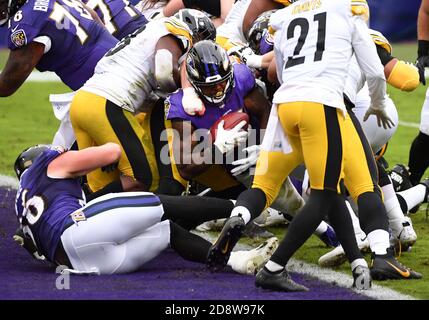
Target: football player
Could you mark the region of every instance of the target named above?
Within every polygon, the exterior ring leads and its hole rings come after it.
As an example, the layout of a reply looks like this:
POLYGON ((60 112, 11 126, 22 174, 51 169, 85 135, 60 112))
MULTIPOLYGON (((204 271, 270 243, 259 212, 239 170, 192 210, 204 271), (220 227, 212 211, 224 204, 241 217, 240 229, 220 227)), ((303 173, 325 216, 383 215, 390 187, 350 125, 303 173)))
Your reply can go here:
MULTIPOLYGON (((388 268, 391 263, 409 278, 421 278, 420 274, 410 271, 398 263, 389 249, 389 237, 386 214, 376 182, 371 175, 375 166, 373 157, 367 156, 359 135, 345 109, 342 92, 353 51, 365 74, 370 90, 372 108, 384 109, 385 80, 382 68, 378 61, 376 50, 362 16, 368 12, 354 8, 355 1, 337 2, 299 1, 271 15, 270 26, 277 31, 275 38, 276 67, 271 78, 277 78, 276 71, 281 84, 274 97, 272 112, 277 111, 280 128, 287 137, 284 141, 289 144, 283 152, 268 152, 268 159, 273 159, 277 167, 258 176, 258 166, 265 170, 267 157, 260 157, 252 188, 240 196, 216 243, 210 250, 214 263, 222 263, 228 252, 238 240, 245 223, 259 214, 265 206, 269 206, 283 180, 295 166, 304 161, 308 170, 312 192, 307 203, 290 225, 287 235, 266 266, 256 277, 256 285, 274 290, 293 291, 306 289, 291 280, 285 268, 288 260, 307 238, 324 215, 328 214, 340 241, 345 247, 355 281, 365 278, 369 281, 358 286, 362 289, 370 287, 370 274, 365 261, 358 250, 345 203, 340 195, 340 183, 342 178, 351 195, 358 204, 363 228, 374 241, 374 261, 371 271, 372 277, 378 279, 389 272, 388 268)), ((384 114, 379 114, 381 122, 390 122, 384 114)), ((279 127, 267 127, 267 132, 279 127)))
POLYGON ((117 40, 107 32, 107 30, 94 20, 91 15, 80 1, 74 0, 37 1, 33 0, 26 1, 22 0, 0 0, 0 26, 8 25, 8 46, 11 51, 4 69, 0 75, 0 96, 10 96, 18 89, 35 68, 40 71, 53 71, 60 77, 63 82, 73 90, 80 88, 93 73, 96 64, 106 52, 116 45, 117 40))
POLYGON ((140 27, 146 24, 148 21, 145 16, 126 0, 82 0, 87 6, 95 11, 102 21, 109 33, 119 40, 135 31, 140 27))
MULTIPOLYGON (((409 156, 409 161, 408 165, 410 170, 410 178, 413 185, 417 185, 422 178, 426 170, 429 166, 429 160, 427 156, 427 151, 429 148, 429 100, 427 93, 421 112, 420 131, 411 146, 409 156)), ((417 67, 419 68, 420 80, 422 84, 426 85, 425 72, 425 68, 429 66, 429 0, 422 0, 418 16, 418 50, 417 67)))
MULTIPOLYGON (((16 199, 16 213, 22 232, 22 241, 33 244, 24 246, 28 250, 35 250, 49 261, 57 265, 67 266, 69 272, 76 274, 117 274, 137 271, 148 261, 155 257, 168 247, 173 248, 179 255, 188 260, 204 263, 211 243, 202 238, 189 232, 170 220, 192 219, 190 221, 202 222, 206 214, 219 217, 225 216, 232 207, 232 203, 228 200, 206 199, 199 197, 159 197, 151 193, 143 192, 113 193, 86 203, 78 178, 96 168, 109 166, 120 159, 122 151, 119 145, 112 143, 76 151, 65 151, 61 148, 39 145, 26 150, 19 155, 15 163, 14 169, 20 181, 16 199)), ((277 238, 271 238, 261 246, 249 251, 239 251, 232 254, 228 264, 235 271, 246 274, 252 274, 266 261, 277 246, 277 238)))
MULTIPOLYGON (((246 141, 248 133, 239 130, 243 124, 239 124, 230 130, 225 130, 221 121, 218 128, 216 138, 213 142, 213 147, 206 148, 204 154, 198 144, 200 136, 207 132, 220 117, 228 113, 242 110, 250 115, 252 128, 257 131, 266 127, 270 108, 270 104, 256 84, 254 76, 250 69, 243 64, 231 62, 225 50, 219 45, 209 41, 202 41, 195 45, 188 54, 186 68, 188 79, 200 97, 207 106, 206 112, 201 116, 196 115, 192 116, 186 113, 182 104, 183 90, 179 90, 168 97, 165 102, 166 118, 171 121, 171 127, 175 133, 172 140, 174 160, 182 177, 188 180, 195 180, 217 191, 223 186, 223 190, 237 185, 237 181, 249 186, 252 179, 248 169, 255 164, 259 149, 259 141, 243 150, 250 152, 247 157, 232 162, 233 169, 229 163, 225 165, 237 180, 220 171, 219 164, 225 164, 225 160, 231 155, 234 148, 246 141)), ((303 206, 303 201, 287 178, 279 194, 272 207, 293 216, 303 206)), ((316 234, 323 238, 329 227, 324 223, 316 234)))
POLYGON ((110 141, 120 144, 124 151, 118 165, 118 169, 111 172, 93 171, 88 176, 88 185, 91 191, 107 193, 134 190, 153 190, 153 172, 156 168, 156 163, 149 163, 153 153, 152 140, 156 141, 160 137, 152 137, 144 131, 139 122, 134 116, 140 109, 144 102, 154 90, 158 89, 164 92, 172 92, 180 85, 178 67, 178 63, 184 56, 192 44, 206 38, 215 39, 215 29, 209 18, 201 12, 191 9, 183 9, 177 16, 152 21, 124 39, 104 56, 97 65, 95 73, 75 95, 70 110, 70 118, 79 148, 83 149, 93 145, 100 145, 110 141))

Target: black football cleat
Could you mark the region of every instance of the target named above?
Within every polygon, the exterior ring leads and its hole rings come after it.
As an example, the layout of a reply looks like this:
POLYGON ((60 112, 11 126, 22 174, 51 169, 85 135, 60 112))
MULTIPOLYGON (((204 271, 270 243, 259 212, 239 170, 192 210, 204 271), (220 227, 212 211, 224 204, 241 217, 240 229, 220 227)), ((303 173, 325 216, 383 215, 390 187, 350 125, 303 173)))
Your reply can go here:
POLYGON ((414 279, 421 279, 423 275, 410 269, 401 264, 395 257, 392 248, 387 249, 387 254, 383 255, 377 255, 373 253, 372 254, 371 269, 370 267, 371 275, 372 279, 377 280, 414 279))
POLYGON ((360 290, 367 290, 371 289, 372 284, 372 280, 369 268, 359 265, 352 270, 353 280, 354 278, 352 287, 357 289, 360 290))
POLYGON ((208 267, 213 271, 222 270, 226 266, 231 253, 234 247, 242 235, 246 226, 244 221, 241 216, 234 216, 227 219, 219 236, 215 243, 209 249, 206 262, 208 267))
POLYGON ((299 284, 292 280, 286 269, 278 273, 271 273, 264 267, 257 273, 255 279, 255 283, 256 287, 260 287, 264 289, 275 291, 295 292, 306 291, 310 290, 306 287, 299 284))

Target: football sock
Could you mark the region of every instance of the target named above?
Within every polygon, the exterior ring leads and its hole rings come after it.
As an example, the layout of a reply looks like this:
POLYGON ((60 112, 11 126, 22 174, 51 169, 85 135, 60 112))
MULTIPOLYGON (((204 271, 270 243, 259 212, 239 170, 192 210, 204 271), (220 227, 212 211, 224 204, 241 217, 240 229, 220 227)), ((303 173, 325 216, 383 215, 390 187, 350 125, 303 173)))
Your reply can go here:
POLYGON ((357 259, 356 259, 350 263, 351 269, 352 271, 358 266, 368 267, 368 265, 365 259, 361 258, 357 259))
POLYGON ((404 215, 397 197, 392 184, 389 184, 382 187, 382 189, 384 196, 384 206, 385 206, 390 226, 393 230, 398 231, 402 229, 402 223, 404 220, 404 215))
POLYGON ((322 221, 316 229, 314 233, 319 236, 326 232, 328 228, 328 224, 324 221, 322 221))
POLYGON ((365 237, 365 233, 362 230, 360 226, 359 220, 356 215, 354 211, 351 206, 350 202, 347 199, 346 201, 346 205, 349 212, 353 227, 355 236, 358 237, 362 238, 361 239, 365 237))
POLYGON ((232 211, 230 216, 232 217, 235 216, 241 216, 246 224, 248 224, 251 219, 251 215, 249 211, 246 207, 242 206, 236 206, 232 211))
POLYGON ((370 232, 367 236, 367 238, 369 242, 371 250, 376 254, 379 255, 383 255, 387 254, 387 250, 390 246, 389 235, 389 231, 388 233, 387 231, 380 229, 370 232))
POLYGON ((359 213, 359 219, 360 225, 362 229, 367 235, 371 232, 375 230, 380 229, 384 230, 388 233, 388 220, 387 216, 386 209, 379 194, 374 192, 365 192, 359 196, 357 201, 359 213))
POLYGON ((298 214, 297 214, 289 225, 287 234, 280 243, 278 249, 275 251, 270 260, 284 267, 292 256, 312 234, 322 220, 323 217, 327 215, 331 208, 331 204, 333 203, 334 197, 339 197, 336 193, 329 191, 312 190, 309 198, 307 202, 298 214))
POLYGON ((191 229, 204 222, 224 218, 228 218, 234 206, 232 202, 229 200, 220 199, 208 197, 190 196, 182 197, 178 196, 158 195, 163 206, 164 210, 164 214, 162 220, 170 219, 186 229, 191 229))
POLYGON ((261 189, 256 188, 252 188, 247 190, 240 194, 238 198, 233 211, 230 215, 236 215, 241 214, 246 224, 260 215, 264 209, 266 204, 266 197, 264 193, 261 189), (248 210, 243 210, 239 211, 235 208, 243 207, 248 210))
POLYGON ((329 219, 330 223, 334 229, 338 240, 341 244, 349 262, 351 262, 357 259, 363 259, 363 256, 359 249, 357 245, 352 223, 345 200, 342 196, 336 196, 333 201, 332 207, 328 214, 329 219))
POLYGON ((410 173, 410 179, 412 184, 415 185, 419 183, 424 173, 429 166, 429 157, 427 156, 427 152, 429 149, 429 136, 421 132, 420 131, 418 135, 414 140, 411 146, 409 154, 409 163, 408 165, 410 173))
POLYGON ((281 272, 284 268, 284 266, 282 266, 270 260, 265 264, 264 268, 268 271, 272 273, 277 273, 281 272))
POLYGON ((203 238, 188 231, 184 229, 180 226, 171 221, 170 222, 170 244, 171 248, 177 252, 180 256, 187 260, 198 262, 205 263, 208 252, 212 244, 208 241, 203 238))
POLYGON ((406 206, 407 212, 412 208, 424 202, 427 188, 423 185, 421 184, 417 184, 417 185, 411 188, 397 193, 398 199, 400 203, 401 201, 401 197, 403 202, 405 202, 406 206))

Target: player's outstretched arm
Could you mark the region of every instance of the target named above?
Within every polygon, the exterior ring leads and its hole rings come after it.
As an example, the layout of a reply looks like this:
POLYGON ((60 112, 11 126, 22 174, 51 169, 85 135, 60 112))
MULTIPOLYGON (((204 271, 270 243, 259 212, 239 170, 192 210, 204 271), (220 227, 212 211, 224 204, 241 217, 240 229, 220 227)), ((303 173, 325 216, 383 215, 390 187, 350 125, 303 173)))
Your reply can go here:
POLYGON ((52 178, 76 178, 84 175, 98 168, 107 166, 119 161, 122 151, 121 147, 117 144, 113 143, 107 143, 101 146, 92 147, 76 151, 68 151, 59 156, 49 164, 47 172, 48 176, 52 178))
POLYGON ((10 53, 4 69, 0 75, 0 97, 6 97, 15 93, 24 82, 33 70, 43 55, 45 46, 42 44, 36 42, 32 42, 27 45, 12 51, 10 53))

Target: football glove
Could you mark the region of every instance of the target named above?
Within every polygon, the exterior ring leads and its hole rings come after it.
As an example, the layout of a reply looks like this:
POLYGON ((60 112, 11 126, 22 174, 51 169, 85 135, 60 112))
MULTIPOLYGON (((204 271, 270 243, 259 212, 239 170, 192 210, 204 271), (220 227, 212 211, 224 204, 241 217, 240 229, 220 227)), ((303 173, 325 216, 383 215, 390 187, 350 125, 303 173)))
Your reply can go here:
POLYGON ((231 170, 231 175, 235 176, 239 175, 245 172, 246 170, 255 165, 259 156, 260 150, 260 145, 252 145, 242 150, 246 152, 247 152, 248 156, 246 158, 237 160, 232 162, 232 165, 237 166, 231 170))
POLYGON ((23 229, 20 226, 16 231, 13 237, 13 240, 19 245, 25 249, 34 259, 39 260, 45 260, 45 258, 41 253, 40 255, 36 246, 31 237, 30 237, 24 233, 23 229))
POLYGON ((370 115, 376 115, 377 119, 377 123, 379 127, 383 126, 384 130, 385 129, 391 128, 395 126, 395 124, 392 119, 391 119, 387 113, 385 108, 380 108, 382 109, 375 108, 371 105, 366 112, 363 120, 366 122, 370 115))
POLYGON ((230 130, 224 130, 224 119, 218 125, 217 129, 216 138, 214 144, 221 153, 224 154, 230 151, 235 147, 246 141, 248 137, 248 131, 241 130, 246 124, 245 120, 240 122, 240 123, 230 130))
POLYGON ((183 89, 182 105, 184 110, 187 114, 188 114, 192 116, 197 115, 201 116, 204 115, 205 111, 205 106, 196 92, 192 87, 190 87, 183 89))
POLYGON ((419 78, 420 82, 424 85, 426 85, 425 74, 425 68, 428 67, 429 67, 429 56, 427 55, 423 55, 425 56, 422 56, 417 59, 416 66, 418 68, 419 74, 419 78))

